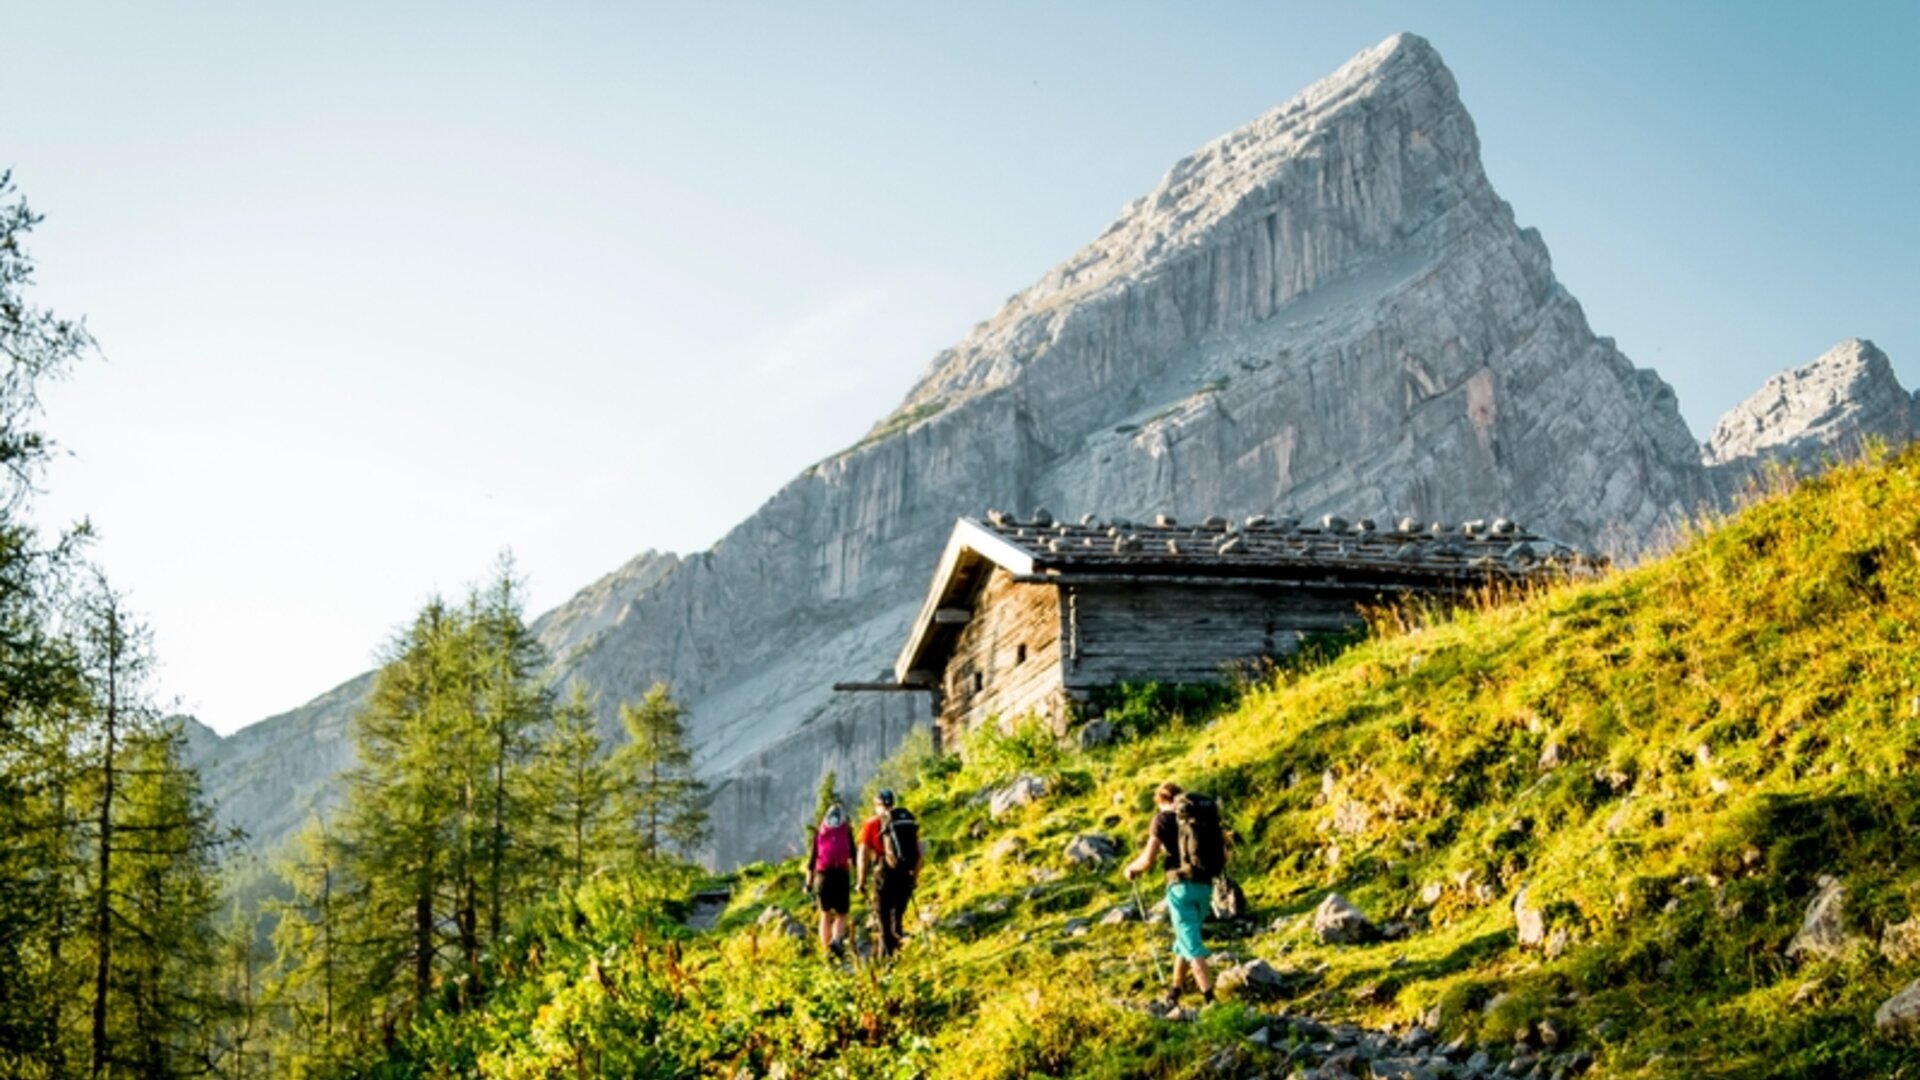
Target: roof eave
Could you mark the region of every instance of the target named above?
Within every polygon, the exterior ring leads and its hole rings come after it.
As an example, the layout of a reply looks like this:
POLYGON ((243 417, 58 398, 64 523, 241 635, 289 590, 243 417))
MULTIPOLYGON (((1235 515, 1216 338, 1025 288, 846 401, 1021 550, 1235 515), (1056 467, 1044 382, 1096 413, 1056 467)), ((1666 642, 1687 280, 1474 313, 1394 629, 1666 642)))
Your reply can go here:
POLYGON ((1033 555, 992 532, 972 518, 962 518, 957 521, 934 575, 928 594, 913 624, 907 641, 895 664, 895 677, 902 682, 908 682, 912 673, 921 669, 920 661, 928 646, 937 611, 943 606, 956 574, 968 553, 983 558, 1017 576, 1028 576, 1036 573, 1033 555))

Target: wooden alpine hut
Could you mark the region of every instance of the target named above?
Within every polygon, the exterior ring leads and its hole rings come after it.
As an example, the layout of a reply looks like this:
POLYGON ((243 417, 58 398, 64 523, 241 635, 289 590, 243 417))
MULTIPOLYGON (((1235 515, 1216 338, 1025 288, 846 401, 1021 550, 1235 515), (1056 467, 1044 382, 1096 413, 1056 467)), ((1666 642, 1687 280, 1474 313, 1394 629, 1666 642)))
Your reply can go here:
POLYGON ((986 720, 1040 715, 1062 730, 1070 709, 1098 688, 1129 682, 1191 683, 1220 681, 1231 664, 1292 653, 1310 634, 1340 631, 1361 623, 1361 605, 1411 595, 1454 597, 1490 583, 1541 580, 1596 566, 1598 562, 1505 519, 1451 525, 1404 519, 1391 529, 1330 515, 1313 524, 1257 516, 1234 522, 1217 516, 1189 526, 1163 515, 1148 523, 1087 517, 1070 524, 1039 510, 1023 521, 993 510, 983 519, 961 518, 955 526, 894 669, 894 683, 839 683, 838 690, 930 690, 940 739, 946 745, 986 720))

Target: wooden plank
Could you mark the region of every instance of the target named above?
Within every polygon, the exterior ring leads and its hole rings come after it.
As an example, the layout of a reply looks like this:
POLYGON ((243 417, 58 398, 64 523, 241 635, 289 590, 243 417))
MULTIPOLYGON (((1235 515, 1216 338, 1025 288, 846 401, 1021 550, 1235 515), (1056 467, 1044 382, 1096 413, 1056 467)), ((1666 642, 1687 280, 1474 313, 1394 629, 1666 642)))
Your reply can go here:
POLYGON ((1069 691, 1082 693, 1098 686, 1147 681, 1177 682, 1218 681, 1228 666, 1264 655, 1283 655, 1297 648, 1300 635, 1340 630, 1359 624, 1358 597, 1342 590, 1278 587, 1269 582, 1239 584, 1133 580, 1084 583, 1068 587, 1078 641, 1064 680, 1069 691))
POLYGON ((951 739, 994 716, 1012 718, 1034 712, 1050 715, 1060 692, 1058 591, 1049 585, 1016 583, 1011 573, 996 568, 980 591, 969 620, 954 639, 942 685, 941 723, 943 738, 951 739))

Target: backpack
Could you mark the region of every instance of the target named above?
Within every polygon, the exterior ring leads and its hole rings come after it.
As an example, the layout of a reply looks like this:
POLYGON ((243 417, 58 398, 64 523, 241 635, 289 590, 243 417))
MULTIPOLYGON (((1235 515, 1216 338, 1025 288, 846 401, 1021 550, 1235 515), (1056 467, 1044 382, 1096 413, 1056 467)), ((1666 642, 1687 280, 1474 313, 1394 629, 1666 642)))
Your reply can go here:
POLYGON ((1207 884, 1224 872, 1226 861, 1226 847, 1217 804, 1212 798, 1198 793, 1185 792, 1175 798, 1172 807, 1178 830, 1179 850, 1176 870, 1170 874, 1178 880, 1207 884))
POLYGON ((891 811, 881 829, 882 847, 882 866, 889 871, 904 871, 909 873, 919 870, 920 850, 917 821, 911 812, 903 808, 895 807, 891 811))
POLYGON ((839 825, 824 825, 818 832, 815 844, 815 868, 819 870, 844 869, 853 862, 853 832, 850 825, 843 823, 839 825))

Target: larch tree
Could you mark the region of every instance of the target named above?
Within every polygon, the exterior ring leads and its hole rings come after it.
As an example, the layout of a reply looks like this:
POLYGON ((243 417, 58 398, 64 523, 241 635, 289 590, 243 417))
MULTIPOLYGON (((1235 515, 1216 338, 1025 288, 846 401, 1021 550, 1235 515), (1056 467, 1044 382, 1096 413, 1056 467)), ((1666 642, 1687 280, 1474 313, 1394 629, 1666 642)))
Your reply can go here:
POLYGON ((675 854, 689 858, 704 842, 708 834, 705 785, 695 775, 686 731, 684 707, 673 698, 666 683, 656 683, 638 703, 621 705, 620 716, 630 741, 614 753, 614 769, 624 789, 624 825, 631 830, 630 846, 641 862, 655 862, 675 854))
POLYGON ((525 780, 525 802, 536 809, 537 833, 534 842, 542 860, 561 869, 574 889, 606 863, 615 846, 612 834, 615 817, 616 779, 605 756, 597 728, 593 703, 583 685, 574 683, 565 702, 559 706, 525 780))
POLYGON ((40 219, 17 192, 8 173, 0 172, 0 973, 0 1076, 65 1076, 74 1070, 69 1003, 85 1003, 74 953, 66 946, 83 914, 77 910, 85 871, 72 791, 81 778, 76 752, 84 697, 76 647, 61 627, 61 612, 85 531, 82 526, 45 544, 27 514, 52 443, 40 429, 40 388, 94 350, 84 325, 33 306, 27 295, 35 273, 25 240, 40 219))

